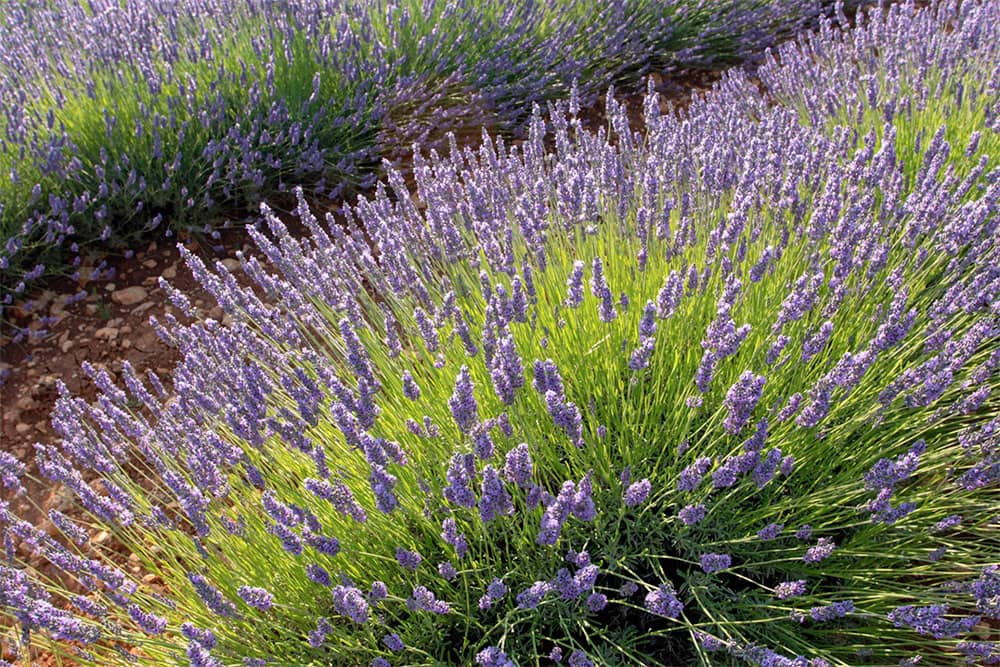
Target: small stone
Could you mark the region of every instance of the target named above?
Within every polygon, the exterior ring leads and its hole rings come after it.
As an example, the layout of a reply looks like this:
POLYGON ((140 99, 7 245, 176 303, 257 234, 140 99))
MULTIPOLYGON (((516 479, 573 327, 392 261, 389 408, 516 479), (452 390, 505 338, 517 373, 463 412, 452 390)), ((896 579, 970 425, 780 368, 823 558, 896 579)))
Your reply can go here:
POLYGON ((165 269, 161 274, 163 278, 167 280, 171 280, 175 278, 177 274, 177 266, 176 262, 165 269))
POLYGON ((157 268, 158 264, 157 260, 153 259, 149 259, 142 262, 143 267, 148 269, 152 269, 157 268))
POLYGON ((119 344, 122 349, 127 349, 131 348, 132 344, 131 340, 127 339, 123 340, 119 344))
POLYGON ((134 330, 133 329, 131 325, 127 325, 120 327, 120 329, 119 330, 121 334, 126 334, 130 333, 134 330))
POLYGON ((50 316, 57 317, 61 315, 65 312, 66 301, 67 301, 70 295, 59 295, 53 302, 50 308, 50 316))
POLYGON ((15 428, 16 434, 23 435, 30 431, 31 427, 29 424, 23 422, 16 424, 15 428))
POLYGON ((220 261, 225 267, 228 271, 233 272, 240 270, 242 266, 239 260, 231 258, 227 258, 220 261))
POLYGON ((91 539, 92 543, 97 545, 101 545, 107 542, 110 538, 110 534, 106 530, 101 530, 91 539))
POLYGON ((60 343, 59 348, 62 353, 66 354, 74 347, 75 343, 72 339, 68 339, 60 343))
POLYGON ((145 288, 138 286, 131 286, 112 293, 112 300, 116 303, 123 306, 134 306, 145 300, 148 294, 145 288))
POLYGON ((27 396, 23 396, 16 401, 15 405, 19 410, 24 411, 30 410, 35 407, 36 403, 31 397, 27 396))
POLYGON ((94 335, 97 340, 106 340, 111 341, 117 338, 119 331, 117 328, 111 327, 104 327, 97 330, 94 335))
POLYGON ((113 292, 117 289, 116 284, 112 282, 113 283, 107 283, 105 286, 105 290, 109 292, 113 292))

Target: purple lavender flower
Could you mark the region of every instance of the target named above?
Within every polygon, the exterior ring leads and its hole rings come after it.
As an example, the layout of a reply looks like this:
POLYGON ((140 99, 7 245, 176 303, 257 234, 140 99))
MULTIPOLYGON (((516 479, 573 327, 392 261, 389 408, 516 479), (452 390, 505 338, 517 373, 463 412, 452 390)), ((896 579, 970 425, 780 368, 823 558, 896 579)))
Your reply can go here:
POLYGON ((761 541, 768 541, 777 538, 778 536, 784 528, 784 524, 775 523, 771 523, 758 531, 756 535, 761 541))
POLYGON ((453 517, 448 517, 442 521, 442 538, 456 549, 456 554, 460 560, 467 554, 468 546, 465 536, 458 532, 456 523, 453 517))
POLYGON ((769 347, 766 358, 766 362, 769 366, 775 363, 785 348, 791 340, 789 336, 785 335, 779 335, 772 343, 769 347))
POLYGON ((694 634, 696 640, 704 651, 709 652, 716 652, 726 649, 729 645, 728 643, 713 636, 699 631, 695 631, 694 634))
POLYGON ((479 511, 481 519, 485 524, 497 517, 513 513, 514 509, 512 500, 497 472, 491 465, 486 465, 482 472, 481 496, 479 503, 479 511))
POLYGON ((977 579, 973 581, 970 587, 970 591, 976 602, 977 609, 983 616, 995 620, 1000 620, 1000 565, 986 565, 977 579))
POLYGON ((608 600, 607 596, 602 593, 591 593, 586 600, 586 605, 589 611, 593 613, 599 612, 607 606, 608 600))
POLYGON ((626 506, 633 507, 640 505, 647 499, 651 489, 651 484, 649 480, 645 478, 629 485, 624 494, 624 501, 626 506))
POLYGON ((826 622, 844 617, 849 613, 854 612, 855 606, 852 600, 847 600, 820 607, 816 606, 811 608, 810 615, 815 621, 822 622, 826 622))
POLYGON ((214 634, 211 630, 201 629, 188 622, 181 624, 181 632, 189 641, 197 643, 208 649, 214 648, 217 644, 217 640, 214 634))
POLYGON ((527 610, 536 608, 544 597, 553 589, 549 582, 537 581, 528 588, 520 592, 516 597, 518 608, 527 610))
POLYGON ((443 615, 451 612, 451 607, 446 602, 436 599, 435 594, 423 586, 419 586, 413 589, 412 597, 407 601, 407 605, 412 611, 421 610, 443 615))
POLYGON ((645 598, 644 602, 644 606, 650 613, 668 618, 677 618, 684 609, 684 605, 676 596, 676 592, 670 583, 665 583, 655 590, 648 593, 645 598))
POLYGON ((458 506, 468 508, 475 507, 476 499, 471 487, 475 473, 473 455, 463 454, 455 454, 451 459, 446 476, 449 485, 444 489, 443 494, 446 499, 458 506))
POLYGON ((801 578, 800 580, 786 581, 779 584, 775 587, 775 597, 780 600, 803 595, 806 591, 807 581, 801 578))
POLYGON ((777 469, 782 460, 782 451, 778 448, 773 448, 754 466, 753 475, 754 482, 758 489, 761 489, 769 483, 774 476, 777 469))
POLYGON ((14 491, 16 495, 20 495, 26 492, 25 488, 22 484, 20 480, 26 469, 24 464, 11 454, 5 451, 0 451, 0 482, 2 482, 3 486, 14 491))
POLYGON ((532 463, 527 443, 521 443, 509 451, 505 458, 505 463, 503 472, 505 479, 521 488, 527 488, 531 486, 531 478, 533 470, 532 463))
POLYGON ((679 511, 678 516, 686 526, 691 526, 697 524, 706 517, 706 509, 704 505, 700 503, 696 505, 687 505, 679 511))
POLYGON ((699 486, 705 474, 712 465, 712 460, 707 457, 700 457, 694 462, 683 469, 680 474, 677 484, 678 491, 693 491, 699 486))
POLYGON ((931 551, 928 555, 928 559, 932 562, 938 562, 947 553, 948 547, 943 545, 931 551))
POLYGON ((592 496, 593 491, 592 486, 592 471, 588 471, 578 484, 577 489, 573 496, 571 513, 577 518, 582 521, 593 521, 596 517, 596 508, 592 496))
MULTIPOLYGON (((135 604, 128 605, 128 612, 131 619, 145 632, 149 634, 156 635, 163 633, 167 625, 167 620, 150 612, 145 612, 135 604)), ((62 630, 63 638, 68 639, 72 639, 74 633, 65 632, 70 628, 66 628, 62 630)), ((81 635, 76 638, 86 643, 85 637, 81 635)))
POLYGON ((567 664, 571 667, 594 667, 594 663, 589 658, 583 651, 576 649, 570 654, 567 664))
POLYGON ((477 458, 484 461, 492 457, 495 447, 489 431, 484 423, 480 428, 477 428, 474 437, 473 450, 477 458))
POLYGON ((237 590, 238 594, 243 601, 250 606, 261 611, 267 611, 273 606, 274 602, 273 596, 270 592, 263 588, 258 587, 240 586, 237 590))
POLYGON ((409 371, 404 371, 402 377, 403 389, 403 393, 405 397, 412 401, 418 400, 421 394, 420 389, 409 371))
POLYGON ((702 359, 695 375, 695 382, 696 386, 701 393, 707 393, 715 374, 716 366, 719 359, 717 355, 711 350, 706 350, 703 355, 702 359))
POLYGON ((807 362, 819 353, 826 344, 833 330, 833 323, 830 321, 825 321, 814 335, 807 336, 803 343, 802 356, 802 361, 807 362))
POLYGON ((723 403, 729 411, 724 421, 724 428, 730 433, 734 434, 739 432, 749 419, 761 396, 766 379, 762 376, 755 375, 750 371, 745 371, 728 391, 723 403))
POLYGON ((799 528, 795 534, 796 539, 803 541, 809 540, 811 538, 813 530, 810 524, 805 524, 799 528))
POLYGON ((220 590, 211 585, 205 577, 197 573, 189 572, 187 576, 194 588, 196 592, 210 610, 223 617, 227 617, 234 618, 238 616, 235 606, 223 594, 220 590))
POLYGON ((836 545, 830 538, 823 537, 818 540, 816 545, 808 549, 802 559, 808 563, 817 563, 825 559, 830 556, 836 547, 836 545))
POLYGON ((473 384, 467 366, 462 366, 456 381, 454 392, 448 403, 456 423, 463 433, 469 434, 478 421, 478 407, 473 394, 473 384))
POLYGON ((727 569, 731 566, 732 561, 731 556, 725 554, 708 553, 701 555, 700 560, 701 567, 704 572, 708 574, 727 569))
POLYGON ((438 574, 447 581, 451 581, 455 579, 458 573, 455 567, 449 562, 443 562, 438 565, 438 574))
POLYGON ((578 260, 574 262, 572 272, 567 280, 568 294, 564 302, 567 307, 574 308, 578 307, 583 301, 583 279, 584 263, 578 260))
POLYGON ((914 629, 918 634, 932 636, 936 639, 942 639, 954 637, 968 632, 979 623, 980 617, 976 616, 957 618, 945 618, 949 607, 943 603, 925 606, 904 605, 893 609, 888 615, 888 619, 897 627, 908 627, 914 629))
POLYGON ((601 301, 599 308, 599 312, 600 320, 605 323, 609 323, 617 318, 617 313, 614 306, 614 300, 613 295, 608 285, 604 275, 603 264, 600 257, 594 257, 592 264, 592 275, 590 283, 591 293, 601 301))
POLYGON ((309 633, 308 640, 309 645, 314 648, 320 648, 326 640, 327 636, 333 631, 333 627, 330 623, 328 619, 321 617, 317 620, 317 627, 309 633))
POLYGON ((1000 642, 988 641, 964 641, 956 644, 956 650, 966 656, 965 664, 970 664, 995 665, 1000 664, 1000 642))
POLYGON ((639 333, 640 339, 649 338, 654 336, 657 328, 656 317, 656 305, 651 301, 647 301, 643 311, 643 314, 639 324, 639 333))
POLYGON ((345 516, 349 516, 360 523, 367 522, 367 514, 358 502, 350 488, 343 481, 337 480, 331 481, 306 478, 303 483, 306 489, 318 497, 329 501, 338 512, 345 516))
POLYGON ((392 652, 399 652, 405 650, 405 645, 398 633, 391 633, 389 634, 385 634, 382 639, 384 645, 392 652))
POLYGON ((629 368, 633 371, 638 372, 648 367, 652 354, 655 348, 655 338, 649 337, 640 340, 640 345, 632 352, 629 362, 629 368))
POLYGON ((423 558, 416 551, 410 551, 400 547, 397 547, 395 553, 396 561, 405 569, 415 572, 423 558))
POLYGON ((497 647, 491 646, 479 652, 476 656, 476 663, 482 667, 516 667, 516 664, 508 657, 506 653, 501 650, 497 647))
POLYGON ((339 614, 347 617, 359 625, 367 622, 369 618, 369 606, 362 591, 352 586, 338 585, 332 589, 332 596, 334 608, 339 614))
POLYGON ((322 567, 316 564, 308 564, 306 567, 306 573, 309 579, 314 582, 323 586, 329 587, 331 584, 331 579, 329 573, 322 567))
POLYGON ((542 516, 540 530, 536 540, 539 545, 554 545, 558 539, 563 526, 573 509, 576 486, 572 481, 564 482, 556 499, 547 507, 542 516))
POLYGON ((910 477, 916 469, 919 463, 920 455, 925 451, 926 447, 924 440, 918 440, 907 453, 894 460, 882 458, 864 475, 865 487, 871 490, 891 488, 910 477))
POLYGON ((384 582, 376 580, 372 582, 369 595, 369 599, 376 602, 388 598, 388 588, 384 582))

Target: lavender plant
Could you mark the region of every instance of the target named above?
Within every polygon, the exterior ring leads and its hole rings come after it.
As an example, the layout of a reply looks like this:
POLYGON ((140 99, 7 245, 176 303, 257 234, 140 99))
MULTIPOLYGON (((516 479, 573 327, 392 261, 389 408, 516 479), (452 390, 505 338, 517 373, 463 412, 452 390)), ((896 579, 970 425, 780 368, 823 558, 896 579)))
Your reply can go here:
MULTIPOLYGON (((92 372, 103 394, 94 405, 63 392, 54 419, 63 443, 38 447, 40 471, 75 492, 88 520, 53 515, 54 536, 21 520, 8 503, 0 506, 7 550, 0 604, 19 629, 11 644, 29 661, 32 640, 84 662, 214 665, 391 664, 686 664, 821 665, 997 663, 1000 652, 990 626, 998 619, 998 370, 1000 359, 997 80, 997 3, 961 2, 919 9, 909 2, 863 17, 850 33, 828 29, 782 48, 754 79, 736 70, 682 114, 660 115, 654 94, 647 99, 644 137, 630 131, 622 108, 612 105, 609 132, 587 133, 568 106, 533 116, 528 140, 512 147, 499 138, 449 155, 415 155, 416 196, 393 170, 374 196, 348 209, 346 225, 319 222, 301 197, 296 214, 313 235, 296 240, 266 206, 267 228, 252 232, 272 268, 244 257, 254 291, 188 255, 189 268, 234 319, 233 326, 168 319, 161 331, 184 352, 170 393, 154 375, 144 382, 126 366, 122 390, 104 373, 92 372), (136 557, 128 566, 86 534, 99 527, 136 557), (799 88, 804 76, 824 84, 799 88)), ((17 489, 24 469, 1 458, 3 484, 17 489)))
POLYGON ((235 2, 228 0, 188 0, 184 2, 41 2, 25 0, 7 4, 0 19, 0 248, 0 290, 7 305, 42 275, 85 269, 81 259, 95 244, 127 251, 134 241, 168 226, 216 237, 224 214, 302 183, 312 196, 324 197, 371 183, 382 157, 398 158, 415 141, 434 143, 450 128, 483 125, 502 132, 518 127, 534 102, 567 95, 573 81, 588 98, 612 80, 632 80, 648 69, 679 65, 707 67, 747 57, 813 21, 821 10, 819 0, 728 0, 711 6, 685 1, 460 2, 235 2))

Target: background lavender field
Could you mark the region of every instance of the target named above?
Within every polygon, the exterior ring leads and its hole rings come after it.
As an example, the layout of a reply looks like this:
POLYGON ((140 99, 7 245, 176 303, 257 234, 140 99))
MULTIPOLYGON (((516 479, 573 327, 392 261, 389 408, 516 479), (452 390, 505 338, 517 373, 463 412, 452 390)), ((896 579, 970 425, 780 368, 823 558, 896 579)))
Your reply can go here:
MULTIPOLYGON (((647 98, 643 135, 630 129, 623 108, 611 103, 607 130, 584 131, 576 97, 531 119, 524 143, 491 138, 478 149, 418 153, 411 164, 416 194, 392 168, 374 194, 347 208, 347 224, 317 218, 300 190, 296 214, 310 236, 296 239, 268 206, 252 235, 266 261, 242 258, 252 289, 187 252, 188 267, 234 321, 230 327, 201 317, 176 289, 171 299, 187 319, 159 323, 184 356, 170 379, 125 372, 124 388, 92 370, 104 394, 91 405, 64 392, 53 417, 64 441, 37 449, 40 472, 76 493, 83 519, 52 513, 56 536, 34 527, 1 503, 7 560, 0 568, 0 605, 15 626, 6 658, 30 663, 30 644, 92 664, 291 665, 588 664, 940 665, 1000 663, 1000 401, 1000 239, 997 210, 1000 193, 1000 7, 990 2, 942 2, 919 10, 911 1, 865 15, 846 33, 829 23, 768 55, 753 76, 736 68, 682 113, 662 114, 654 94, 647 98), (133 572, 88 535, 102 529, 140 561, 133 572)), ((0 453, 2 484, 17 489, 24 466, 0 453)))
POLYGON ((483 126, 502 133, 519 127, 534 103, 567 95, 574 80, 586 99, 613 83, 634 81, 645 72, 674 67, 716 67, 744 59, 816 20, 823 10, 821 0, 730 0, 708 3, 689 0, 442 1, 329 0, 325 2, 197 0, 144 2, 35 0, 8 3, 0 20, 0 299, 8 306, 38 277, 70 274, 90 249, 128 251, 165 227, 211 235, 228 215, 299 184, 313 197, 335 197, 372 182, 383 160, 408 155, 413 142, 439 142, 448 129, 483 126))

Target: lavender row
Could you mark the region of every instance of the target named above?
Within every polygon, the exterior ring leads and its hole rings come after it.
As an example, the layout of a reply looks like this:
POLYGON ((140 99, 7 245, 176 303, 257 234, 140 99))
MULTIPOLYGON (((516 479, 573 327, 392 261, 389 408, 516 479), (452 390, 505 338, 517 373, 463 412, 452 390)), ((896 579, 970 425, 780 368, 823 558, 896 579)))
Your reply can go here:
MULTIPOLYGON (((346 210, 346 223, 317 220, 300 192, 296 214, 312 236, 295 239, 269 208, 252 235, 273 269, 243 258, 256 289, 240 288, 229 272, 188 255, 188 267, 233 319, 232 326, 201 320, 184 295, 167 287, 185 319, 160 322, 161 332, 184 353, 170 389, 125 367, 122 389, 106 374, 87 368, 104 394, 92 405, 63 391, 54 420, 64 441, 38 450, 40 471, 74 491, 89 520, 52 515, 55 538, 0 505, 9 550, 0 602, 27 637, 46 645, 68 640, 78 661, 117 665, 128 651, 150 664, 660 664, 851 665, 997 663, 1000 650, 989 628, 998 618, 997 508, 1000 359, 1000 245, 996 68, 1000 11, 995 3, 955 2, 919 10, 911 2, 862 18, 850 33, 829 28, 781 48, 754 77, 735 70, 682 114, 661 114, 655 94, 646 99, 644 136, 630 131, 623 108, 611 103, 611 135, 582 130, 576 100, 532 118, 527 140, 515 147, 493 138, 478 148, 414 156, 415 196, 394 170, 373 196, 346 210), (139 558, 134 574, 88 544, 88 529, 104 528, 139 558), (41 558, 65 573, 73 592, 26 567, 41 558)), ((16 489, 22 470, 5 458, 1 480, 16 489)))
POLYGON ((815 20, 821 9, 819 0, 737 0, 702 4, 687 0, 597 3, 589 0, 502 3, 490 1, 381 3, 372 0, 280 3, 219 0, 126 3, 102 2, 18 2, 4 12, 0 37, 0 226, 3 299, 9 305, 31 282, 45 275, 87 270, 81 260, 95 244, 125 252, 141 237, 184 228, 216 238, 225 213, 302 183, 313 197, 333 197, 370 184, 383 159, 398 160, 414 142, 439 143, 447 130, 483 126, 499 132, 515 129, 532 103, 566 94, 575 80, 588 98, 614 80, 634 80, 646 71, 676 66, 709 67, 745 58, 815 20))

